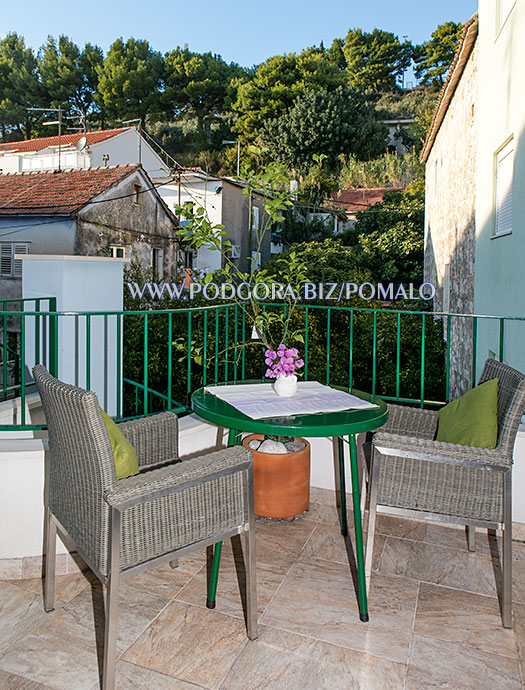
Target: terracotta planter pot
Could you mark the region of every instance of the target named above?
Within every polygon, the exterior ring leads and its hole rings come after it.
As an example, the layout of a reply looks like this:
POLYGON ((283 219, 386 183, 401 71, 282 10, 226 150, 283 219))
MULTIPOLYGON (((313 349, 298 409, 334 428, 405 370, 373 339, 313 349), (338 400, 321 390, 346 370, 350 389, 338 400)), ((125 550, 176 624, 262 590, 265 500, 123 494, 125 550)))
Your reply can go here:
POLYGON ((292 517, 305 511, 309 504, 310 474, 310 445, 305 439, 299 438, 294 439, 306 443, 306 447, 296 452, 283 454, 263 453, 249 448, 248 443, 254 439, 263 440, 265 435, 259 434, 253 434, 242 440, 242 445, 253 453, 254 479, 255 513, 262 516, 276 518, 292 517))

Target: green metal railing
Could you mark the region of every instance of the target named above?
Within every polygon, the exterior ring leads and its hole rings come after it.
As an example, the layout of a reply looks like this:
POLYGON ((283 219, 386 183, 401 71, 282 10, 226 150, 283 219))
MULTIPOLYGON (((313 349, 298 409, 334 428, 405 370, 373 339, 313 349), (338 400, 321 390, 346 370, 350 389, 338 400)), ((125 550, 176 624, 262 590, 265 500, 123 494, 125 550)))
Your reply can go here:
MULTIPOLYGON (((234 303, 167 310, 112 312, 57 312, 54 297, 38 300, 17 300, 17 310, 8 311, 4 304, 1 316, 4 325, 3 352, 7 352, 6 323, 19 320, 19 348, 9 356, 19 364, 19 381, 14 384, 3 374, 0 398, 15 394, 20 397, 20 417, 15 424, 0 424, 0 429, 41 429, 26 419, 26 395, 33 391, 30 370, 35 363, 44 363, 52 373, 73 384, 97 391, 101 405, 119 420, 150 414, 165 409, 180 413, 189 410, 191 393, 202 385, 217 382, 264 378, 263 352, 260 343, 251 340, 251 324, 242 307, 234 303)), ((304 378, 366 390, 386 400, 425 406, 438 406, 448 401, 451 393, 451 373, 458 372, 475 384, 480 331, 484 338, 490 330, 495 356, 504 360, 506 342, 516 325, 524 327, 525 318, 435 313, 428 311, 340 307, 317 304, 300 304, 293 309, 293 328, 303 333, 304 378), (460 361, 452 343, 459 343, 463 351, 460 361)), ((263 304, 265 310, 283 309, 282 304, 263 304)))

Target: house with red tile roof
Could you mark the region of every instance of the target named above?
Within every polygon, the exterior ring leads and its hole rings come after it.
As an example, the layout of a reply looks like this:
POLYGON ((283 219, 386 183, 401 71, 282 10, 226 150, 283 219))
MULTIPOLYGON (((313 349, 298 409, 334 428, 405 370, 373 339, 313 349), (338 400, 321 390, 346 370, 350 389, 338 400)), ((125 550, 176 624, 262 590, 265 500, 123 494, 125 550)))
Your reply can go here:
POLYGON ((21 263, 15 255, 32 253, 37 254, 103 256, 134 259, 140 262, 144 269, 153 271, 158 278, 175 276, 177 261, 177 220, 161 198, 153 182, 139 164, 80 169, 0 175, 0 293, 3 298, 21 297, 21 263))
POLYGON ((64 133, 59 139, 58 135, 22 141, 0 143, 0 169, 2 173, 29 172, 33 171, 98 167, 139 163, 152 179, 162 177, 168 174, 169 170, 168 166, 142 133, 141 134, 135 127, 128 127, 88 132, 64 133))

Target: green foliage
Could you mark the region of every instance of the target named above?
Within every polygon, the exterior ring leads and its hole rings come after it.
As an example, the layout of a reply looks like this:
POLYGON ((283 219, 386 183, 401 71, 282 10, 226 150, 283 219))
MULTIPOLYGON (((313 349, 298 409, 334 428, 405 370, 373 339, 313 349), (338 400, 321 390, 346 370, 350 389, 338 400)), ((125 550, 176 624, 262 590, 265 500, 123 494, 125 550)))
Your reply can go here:
POLYGON ((32 50, 26 46, 23 38, 14 32, 10 32, 0 42, 0 126, 2 133, 2 139, 6 139, 9 133, 16 131, 18 136, 31 137, 33 123, 36 116, 26 111, 27 107, 40 105, 43 94, 38 78, 37 61, 32 50))
POLYGON ((160 90, 163 78, 163 61, 160 53, 152 50, 148 42, 131 38, 124 42, 120 37, 111 46, 102 67, 96 67, 99 75, 98 96, 98 101, 105 109, 109 118, 122 119, 140 118, 144 120, 147 114, 160 108, 160 90))
POLYGON ((412 58, 413 46, 407 42, 403 43, 392 33, 374 28, 373 32, 364 32, 360 29, 350 29, 345 39, 344 52, 347 62, 346 69, 353 87, 364 89, 371 89, 378 92, 396 90, 398 80, 409 66, 412 58))
POLYGON ((431 39, 416 48, 414 56, 416 78, 421 79, 423 84, 430 84, 439 87, 444 83, 444 79, 449 69, 455 54, 462 29, 462 24, 451 21, 438 26, 431 35, 431 39))
POLYGON ((346 76, 333 61, 320 51, 310 49, 299 55, 293 53, 271 57, 258 66, 253 79, 236 80, 237 96, 232 108, 238 115, 236 126, 237 131, 247 138, 255 138, 264 122, 282 116, 293 104, 296 98, 304 94, 306 90, 320 90, 331 91, 345 84, 346 76))
POLYGON ((336 167, 339 155, 352 153, 363 159, 368 159, 380 154, 385 150, 386 129, 375 119, 375 110, 366 100, 363 95, 354 90, 340 87, 331 92, 307 90, 296 99, 289 110, 278 118, 268 121, 262 131, 261 139, 270 159, 280 162, 290 170, 294 169, 300 173, 308 172, 314 154, 323 154, 326 158, 328 166, 332 170, 336 167))
POLYGON ((232 79, 242 77, 246 72, 236 64, 227 64, 220 56, 209 53, 198 54, 178 47, 164 57, 166 85, 165 98, 165 105, 175 114, 188 111, 196 116, 199 130, 203 130, 205 118, 214 116, 225 111, 231 95, 230 83, 232 79))
POLYGON ((345 242, 352 245, 352 256, 356 267, 360 267, 368 271, 375 281, 395 281, 400 283, 419 282, 423 279, 424 227, 424 179, 415 182, 404 192, 391 192, 384 195, 383 202, 375 205, 370 209, 357 214, 357 220, 354 230, 346 235, 345 242))
POLYGON ((366 187, 405 187, 424 174, 424 166, 419 160, 418 154, 413 151, 402 156, 388 152, 379 157, 369 161, 358 160, 355 156, 341 157, 342 166, 338 181, 338 189, 366 187))

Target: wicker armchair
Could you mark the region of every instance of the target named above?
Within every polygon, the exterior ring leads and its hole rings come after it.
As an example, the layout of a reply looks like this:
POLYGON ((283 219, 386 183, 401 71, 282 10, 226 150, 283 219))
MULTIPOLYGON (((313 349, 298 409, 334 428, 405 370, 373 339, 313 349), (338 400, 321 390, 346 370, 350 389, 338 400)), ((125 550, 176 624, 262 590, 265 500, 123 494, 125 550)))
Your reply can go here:
POLYGON ((525 375, 492 358, 485 362, 479 383, 498 377, 498 441, 495 449, 487 449, 434 441, 438 421, 437 412, 394 405, 389 406, 389 420, 374 437, 367 456, 369 481, 367 497, 369 512, 365 570, 368 583, 370 579, 376 512, 376 508, 383 512, 466 525, 469 550, 475 550, 475 526, 491 529, 503 529, 503 576, 502 619, 504 627, 512 627, 512 539, 511 478, 515 437, 525 404, 525 375))
POLYGON ((116 481, 112 449, 95 393, 62 383, 54 378, 40 365, 33 370, 48 425, 50 455, 46 478, 45 563, 44 606, 47 612, 54 608, 54 583, 56 536, 57 531, 80 555, 107 589, 102 689, 109 690, 115 686, 116 647, 119 580, 171 560, 195 549, 206 547, 243 532, 245 536, 246 570, 247 634, 250 639, 257 638, 255 567, 255 540, 253 502, 253 472, 251 454, 240 446, 220 450, 183 462, 178 461, 178 416, 168 412, 120 424, 119 428, 135 448, 141 474, 116 481), (176 460, 155 470, 149 467, 165 460, 176 460))

